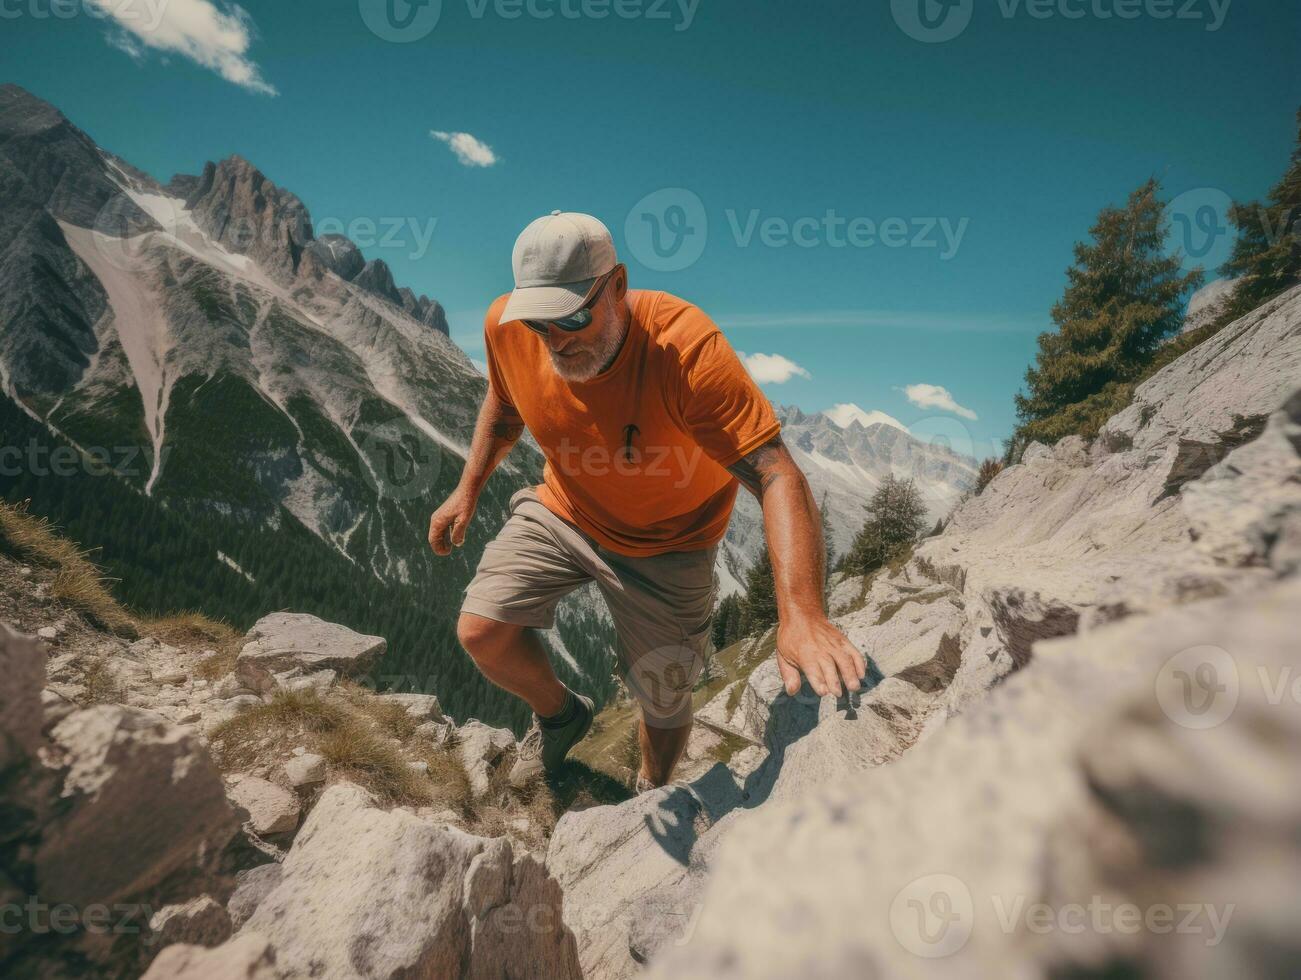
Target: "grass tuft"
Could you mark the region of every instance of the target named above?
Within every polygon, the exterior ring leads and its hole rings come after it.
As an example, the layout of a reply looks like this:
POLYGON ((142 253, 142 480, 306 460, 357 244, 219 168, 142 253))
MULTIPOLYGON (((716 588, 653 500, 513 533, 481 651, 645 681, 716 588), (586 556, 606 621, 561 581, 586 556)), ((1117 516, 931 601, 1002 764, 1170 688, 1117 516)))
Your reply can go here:
POLYGON ((72 542, 60 535, 48 519, 33 515, 28 511, 26 502, 16 504, 0 501, 0 533, 5 549, 21 558, 54 570, 55 576, 50 595, 75 609, 105 629, 123 635, 138 636, 138 626, 134 617, 111 596, 102 571, 72 542))
POLYGON ((469 777, 459 756, 452 748, 434 745, 422 739, 415 739, 410 750, 417 760, 425 762, 428 768, 428 778, 436 788, 438 804, 455 811, 468 819, 474 816, 473 796, 469 777))
POLYGON ((450 748, 437 747, 422 739, 396 739, 393 728, 404 728, 411 718, 399 723, 388 709, 400 706, 378 701, 362 689, 351 689, 333 696, 323 695, 312 689, 292 691, 278 690, 267 704, 256 705, 216 727, 209 738, 218 766, 227 771, 246 769, 264 755, 277 755, 286 743, 305 738, 335 771, 373 792, 381 802, 416 806, 441 804, 469 818, 474 814, 469 780, 459 758, 450 748), (425 761, 429 772, 422 773, 411 766, 414 761, 425 761))
POLYGON ((435 789, 428 776, 415 770, 394 744, 354 715, 325 734, 318 740, 318 751, 334 769, 373 792, 382 802, 421 805, 432 803, 436 796, 435 789))
POLYGON ((127 690, 111 667, 108 659, 103 657, 89 658, 83 665, 82 681, 85 691, 82 700, 87 705, 103 704, 121 704, 126 700, 127 690))

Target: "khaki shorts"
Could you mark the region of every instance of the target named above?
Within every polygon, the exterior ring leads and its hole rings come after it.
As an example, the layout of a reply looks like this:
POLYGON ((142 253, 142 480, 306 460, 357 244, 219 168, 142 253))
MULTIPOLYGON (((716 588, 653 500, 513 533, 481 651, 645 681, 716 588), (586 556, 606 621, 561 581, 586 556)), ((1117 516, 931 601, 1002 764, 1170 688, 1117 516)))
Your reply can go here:
POLYGON ((588 582, 595 582, 609 608, 617 633, 617 660, 620 673, 641 705, 648 724, 674 728, 691 718, 691 692, 711 643, 710 630, 716 589, 713 571, 717 546, 699 550, 672 552, 650 557, 627 557, 604 548, 578 528, 543 506, 532 487, 516 492, 510 502, 510 516, 495 540, 487 545, 476 574, 467 588, 461 611, 505 623, 541 629, 552 628, 559 600, 588 582))

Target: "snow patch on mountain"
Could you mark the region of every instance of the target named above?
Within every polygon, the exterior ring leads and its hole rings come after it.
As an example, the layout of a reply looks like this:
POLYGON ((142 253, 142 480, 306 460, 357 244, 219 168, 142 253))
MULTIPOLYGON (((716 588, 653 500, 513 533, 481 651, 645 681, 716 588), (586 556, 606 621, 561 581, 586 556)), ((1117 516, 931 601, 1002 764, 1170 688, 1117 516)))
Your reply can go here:
POLYGON ((821 413, 841 428, 848 428, 852 422, 856 421, 865 428, 875 424, 884 424, 893 426, 905 432, 910 431, 903 423, 886 413, 878 410, 867 411, 853 403, 840 403, 821 413))
POLYGON ((164 369, 168 332, 160 298, 152 294, 139 275, 120 262, 109 260, 117 241, 99 233, 60 222, 60 227, 71 248, 98 279, 106 292, 112 317, 112 328, 124 352, 143 403, 146 427, 152 440, 153 464, 143 492, 150 495, 162 467, 166 402, 171 390, 164 369))

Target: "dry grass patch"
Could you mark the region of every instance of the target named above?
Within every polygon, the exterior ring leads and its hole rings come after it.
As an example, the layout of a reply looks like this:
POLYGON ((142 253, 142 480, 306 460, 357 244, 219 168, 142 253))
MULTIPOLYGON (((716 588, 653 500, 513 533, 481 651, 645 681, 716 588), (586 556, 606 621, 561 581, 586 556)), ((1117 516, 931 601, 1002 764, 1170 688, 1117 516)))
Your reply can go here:
POLYGON ((407 713, 406 706, 394 701, 382 699, 368 689, 350 682, 344 682, 336 688, 349 705, 371 719, 385 732, 392 737, 404 742, 411 738, 420 723, 407 713))
POLYGON ((304 733, 320 734, 334 730, 348 721, 347 712, 336 704, 319 696, 316 691, 309 689, 302 691, 277 691, 270 702, 252 707, 217 726, 210 735, 209 740, 218 765, 225 771, 236 771, 251 766, 268 746, 283 746, 289 737, 296 737, 304 733))
POLYGON ((190 611, 144 620, 141 625, 142 632, 170 646, 183 647, 198 647, 215 650, 214 654, 204 659, 197 665, 195 674, 210 681, 226 676, 234 669, 244 635, 224 621, 213 619, 197 611, 190 611))
POLYGON ((215 620, 195 610, 145 620, 142 625, 148 635, 172 646, 207 646, 213 648, 222 648, 238 643, 242 636, 234 627, 222 620, 215 620))
POLYGON ((196 665, 195 672, 199 677, 211 681, 217 680, 231 673, 235 669, 239 651, 237 646, 226 650, 219 649, 215 654, 205 658, 196 665))
POLYGON ((412 805, 426 805, 433 802, 437 795, 433 784, 427 775, 413 768, 411 763, 392 742, 354 715, 345 723, 322 735, 317 742, 317 749, 333 768, 374 793, 382 802, 412 805))
POLYGON ((416 739, 409 748, 413 756, 426 764, 428 779, 436 787, 437 803, 455 811, 468 819, 474 818, 474 800, 469 777, 461 760, 454 748, 446 746, 436 746, 422 739, 416 739))
POLYGON ((544 782, 538 780, 527 797, 513 799, 508 805, 504 806, 489 803, 481 806, 473 821, 467 826, 467 832, 484 837, 510 836, 523 840, 531 849, 542 849, 550 836, 558 819, 559 804, 544 782), (526 827, 520 825, 521 818, 528 823, 526 827))
POLYGON ((87 704, 121 704, 126 700, 127 690, 111 667, 107 658, 95 657, 87 659, 82 667, 82 680, 85 690, 83 701, 87 704))
POLYGON ((424 806, 442 799, 460 812, 469 812, 469 783, 459 760, 419 739, 411 748, 413 758, 409 758, 384 722, 395 724, 387 709, 394 706, 350 690, 335 697, 323 696, 313 689, 293 691, 278 690, 268 703, 252 707, 215 728, 209 739, 219 766, 226 771, 244 770, 268 755, 281 756, 286 745, 301 738, 309 742, 312 749, 324 757, 333 771, 365 787, 384 803, 424 806), (423 760, 429 765, 428 775, 413 768, 412 762, 423 760))
POLYGON ((48 519, 30 514, 25 503, 15 504, 0 501, 0 531, 7 549, 23 559, 53 569, 55 575, 50 595, 85 615, 107 631, 129 636, 139 635, 135 618, 113 598, 107 587, 103 573, 76 544, 59 535, 48 519))

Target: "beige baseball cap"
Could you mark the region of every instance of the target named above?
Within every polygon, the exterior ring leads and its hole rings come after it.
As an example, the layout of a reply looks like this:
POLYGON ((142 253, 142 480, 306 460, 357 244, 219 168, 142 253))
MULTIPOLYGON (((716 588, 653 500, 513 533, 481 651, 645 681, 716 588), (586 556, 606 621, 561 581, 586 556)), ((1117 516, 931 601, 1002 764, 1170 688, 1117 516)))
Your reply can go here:
POLYGON ((582 307, 594 283, 616 266, 617 260, 611 233, 600 220, 590 215, 557 210, 530 223, 519 236, 513 248, 512 261, 515 286, 501 315, 501 321, 528 319, 547 320, 568 317, 582 307))

